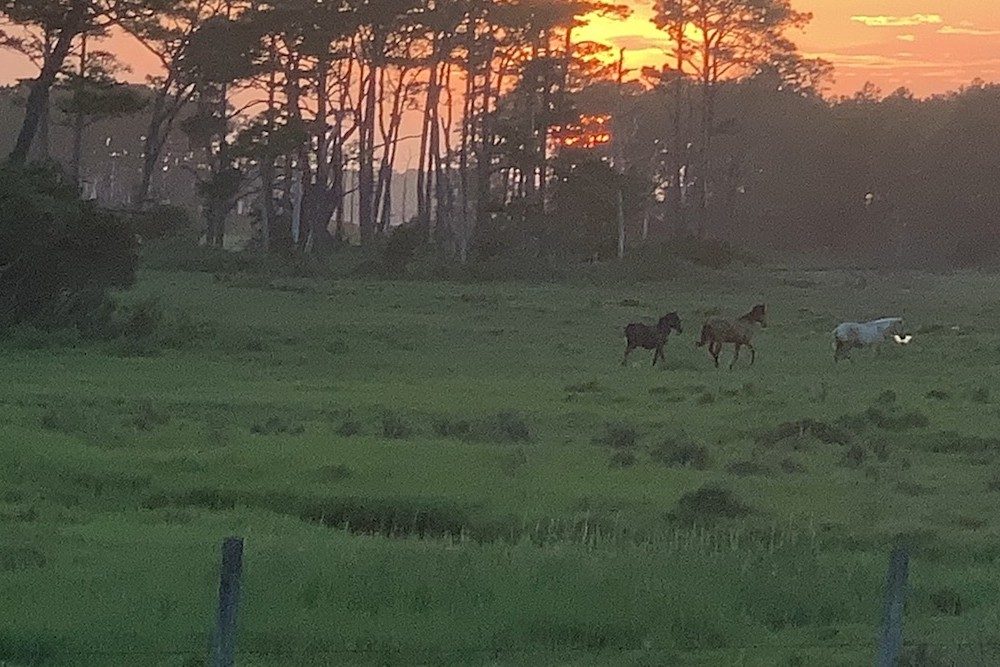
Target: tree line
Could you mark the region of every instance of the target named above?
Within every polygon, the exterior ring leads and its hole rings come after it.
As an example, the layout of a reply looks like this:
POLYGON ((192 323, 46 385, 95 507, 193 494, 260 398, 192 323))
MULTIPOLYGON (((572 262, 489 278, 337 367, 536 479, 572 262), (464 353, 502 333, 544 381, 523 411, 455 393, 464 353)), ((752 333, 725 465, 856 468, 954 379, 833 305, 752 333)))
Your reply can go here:
POLYGON ((4 45, 27 55, 38 67, 38 76, 27 85, 22 121, 9 159, 16 165, 44 155, 50 118, 60 116, 73 137, 69 173, 79 180, 83 136, 97 119, 142 117, 141 162, 131 202, 138 210, 155 207, 170 169, 186 170, 200 202, 204 243, 221 246, 237 200, 254 201, 257 247, 265 251, 323 252, 345 242, 349 199, 362 246, 379 246, 392 231, 393 198, 404 146, 414 146, 416 211, 405 227, 411 243, 428 244, 458 262, 505 254, 611 258, 642 242, 681 236, 722 239, 743 245, 831 251, 899 260, 932 257, 951 262, 990 254, 992 225, 1000 206, 989 186, 996 173, 996 120, 997 88, 978 82, 956 93, 919 100, 903 89, 885 96, 871 86, 852 97, 833 99, 823 93, 833 73, 829 63, 801 57, 791 37, 811 19, 784 0, 650 0, 666 52, 662 67, 626 73, 623 55, 577 37, 593 16, 628 17, 629 7, 600 0, 4 0, 4 45), (156 58, 161 72, 140 89, 118 82, 125 64, 101 48, 124 32, 156 58), (168 146, 184 140, 190 160, 167 162, 168 146))

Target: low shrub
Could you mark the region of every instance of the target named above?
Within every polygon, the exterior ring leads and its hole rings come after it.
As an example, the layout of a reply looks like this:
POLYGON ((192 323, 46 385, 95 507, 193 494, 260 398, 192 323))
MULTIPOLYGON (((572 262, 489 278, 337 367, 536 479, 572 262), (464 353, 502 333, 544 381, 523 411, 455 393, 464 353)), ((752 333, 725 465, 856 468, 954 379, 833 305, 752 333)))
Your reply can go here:
POLYGON ((471 434, 475 439, 496 442, 528 442, 532 440, 532 434, 530 426, 524 416, 515 411, 502 411, 475 421, 471 426, 471 434))
POLYGON ((391 411, 383 414, 382 421, 382 430, 384 437, 391 439, 404 439, 412 437, 414 433, 414 427, 401 415, 391 411))
POLYGON ((688 524, 709 523, 721 519, 729 519, 743 517, 751 513, 751 508, 740 500, 728 489, 709 485, 684 494, 678 501, 672 517, 680 522, 688 524))
POLYGON ((704 470, 710 467, 710 456, 707 448, 695 442, 684 435, 665 438, 657 445, 649 450, 649 454, 654 461, 670 467, 689 467, 704 470))
POLYGON ((630 467, 637 463, 637 458, 633 450, 629 449, 616 449, 611 455, 609 462, 610 467, 622 469, 630 467))
POLYGON ((630 425, 623 423, 609 423, 604 426, 604 432, 595 438, 595 442, 617 450, 625 450, 634 448, 639 440, 639 435, 636 429, 630 425))
POLYGON ((770 447, 790 438, 808 435, 825 444, 847 445, 853 441, 854 435, 847 429, 832 425, 825 422, 807 418, 801 420, 782 423, 775 427, 758 433, 756 439, 757 444, 761 446, 770 447))
POLYGON ((251 434, 268 436, 283 435, 300 435, 304 433, 305 429, 304 425, 297 423, 288 417, 275 415, 271 416, 264 420, 255 422, 250 428, 251 434))

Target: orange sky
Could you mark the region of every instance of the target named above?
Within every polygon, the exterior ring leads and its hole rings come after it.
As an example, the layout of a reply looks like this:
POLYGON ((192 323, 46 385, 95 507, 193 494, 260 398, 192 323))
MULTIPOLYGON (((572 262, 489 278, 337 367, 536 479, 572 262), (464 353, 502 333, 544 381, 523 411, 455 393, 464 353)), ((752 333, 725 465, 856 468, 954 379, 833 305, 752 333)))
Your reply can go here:
MULTIPOLYGON (((835 63, 835 81, 830 91, 835 94, 848 94, 858 89, 867 81, 872 81, 887 93, 903 85, 921 96, 953 89, 978 77, 991 81, 1000 81, 1000 0, 792 0, 797 10, 813 12, 814 20, 795 40, 806 54, 822 57, 835 63)), ((626 67, 662 63, 662 37, 649 21, 651 3, 644 0, 620 0, 634 5, 635 13, 629 20, 622 22, 600 19, 580 33, 580 37, 627 48, 626 67)), ((35 74, 29 66, 12 53, 0 52, 0 80, 7 82, 35 74)), ((140 78, 155 67, 149 56, 130 43, 122 42, 115 47, 133 64, 135 72, 132 78, 140 78)))
MULTIPOLYGON (((791 0, 796 10, 812 12, 814 19, 804 32, 793 36, 803 53, 828 59, 835 64, 835 79, 830 91, 835 94, 848 94, 859 89, 867 81, 872 81, 887 93, 901 86, 906 86, 921 96, 956 88, 977 77, 1000 82, 1000 0, 791 0)), ((662 37, 649 21, 651 1, 625 0, 635 8, 634 14, 626 23, 599 19, 580 35, 626 48, 626 67, 663 63, 662 37)))

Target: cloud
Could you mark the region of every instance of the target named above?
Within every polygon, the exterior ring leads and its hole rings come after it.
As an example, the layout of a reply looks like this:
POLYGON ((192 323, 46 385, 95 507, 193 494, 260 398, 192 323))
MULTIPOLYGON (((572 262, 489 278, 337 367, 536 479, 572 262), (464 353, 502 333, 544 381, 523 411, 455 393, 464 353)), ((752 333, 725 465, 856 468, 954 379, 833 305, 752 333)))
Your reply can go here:
POLYGON ((943 19, 941 15, 937 14, 922 14, 918 13, 907 16, 893 16, 879 15, 875 16, 857 15, 851 17, 851 21, 858 22, 870 27, 908 27, 931 24, 939 24, 943 23, 943 19))
POLYGON ((947 25, 937 30, 937 34, 948 35, 981 36, 1000 36, 1000 30, 989 30, 977 29, 969 27, 958 27, 947 25))
POLYGON ((912 42, 916 41, 915 35, 909 34, 901 34, 896 37, 899 41, 912 42))

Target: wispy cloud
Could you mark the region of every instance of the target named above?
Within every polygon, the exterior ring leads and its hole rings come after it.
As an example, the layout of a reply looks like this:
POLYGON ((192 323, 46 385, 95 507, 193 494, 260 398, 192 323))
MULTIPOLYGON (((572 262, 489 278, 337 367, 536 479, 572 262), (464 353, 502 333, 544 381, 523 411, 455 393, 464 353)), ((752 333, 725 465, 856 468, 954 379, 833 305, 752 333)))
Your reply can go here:
POLYGON ((864 24, 869 27, 908 27, 932 24, 939 24, 943 23, 943 19, 941 15, 937 14, 925 14, 920 13, 907 16, 896 16, 878 15, 874 16, 862 15, 856 15, 851 17, 852 21, 864 24))
POLYGON ((896 37, 898 40, 906 42, 916 42, 916 37, 912 34, 901 34, 896 37))
POLYGON ((947 35, 983 36, 1000 36, 1000 30, 987 30, 968 27, 958 27, 946 25, 937 30, 938 34, 947 35))

